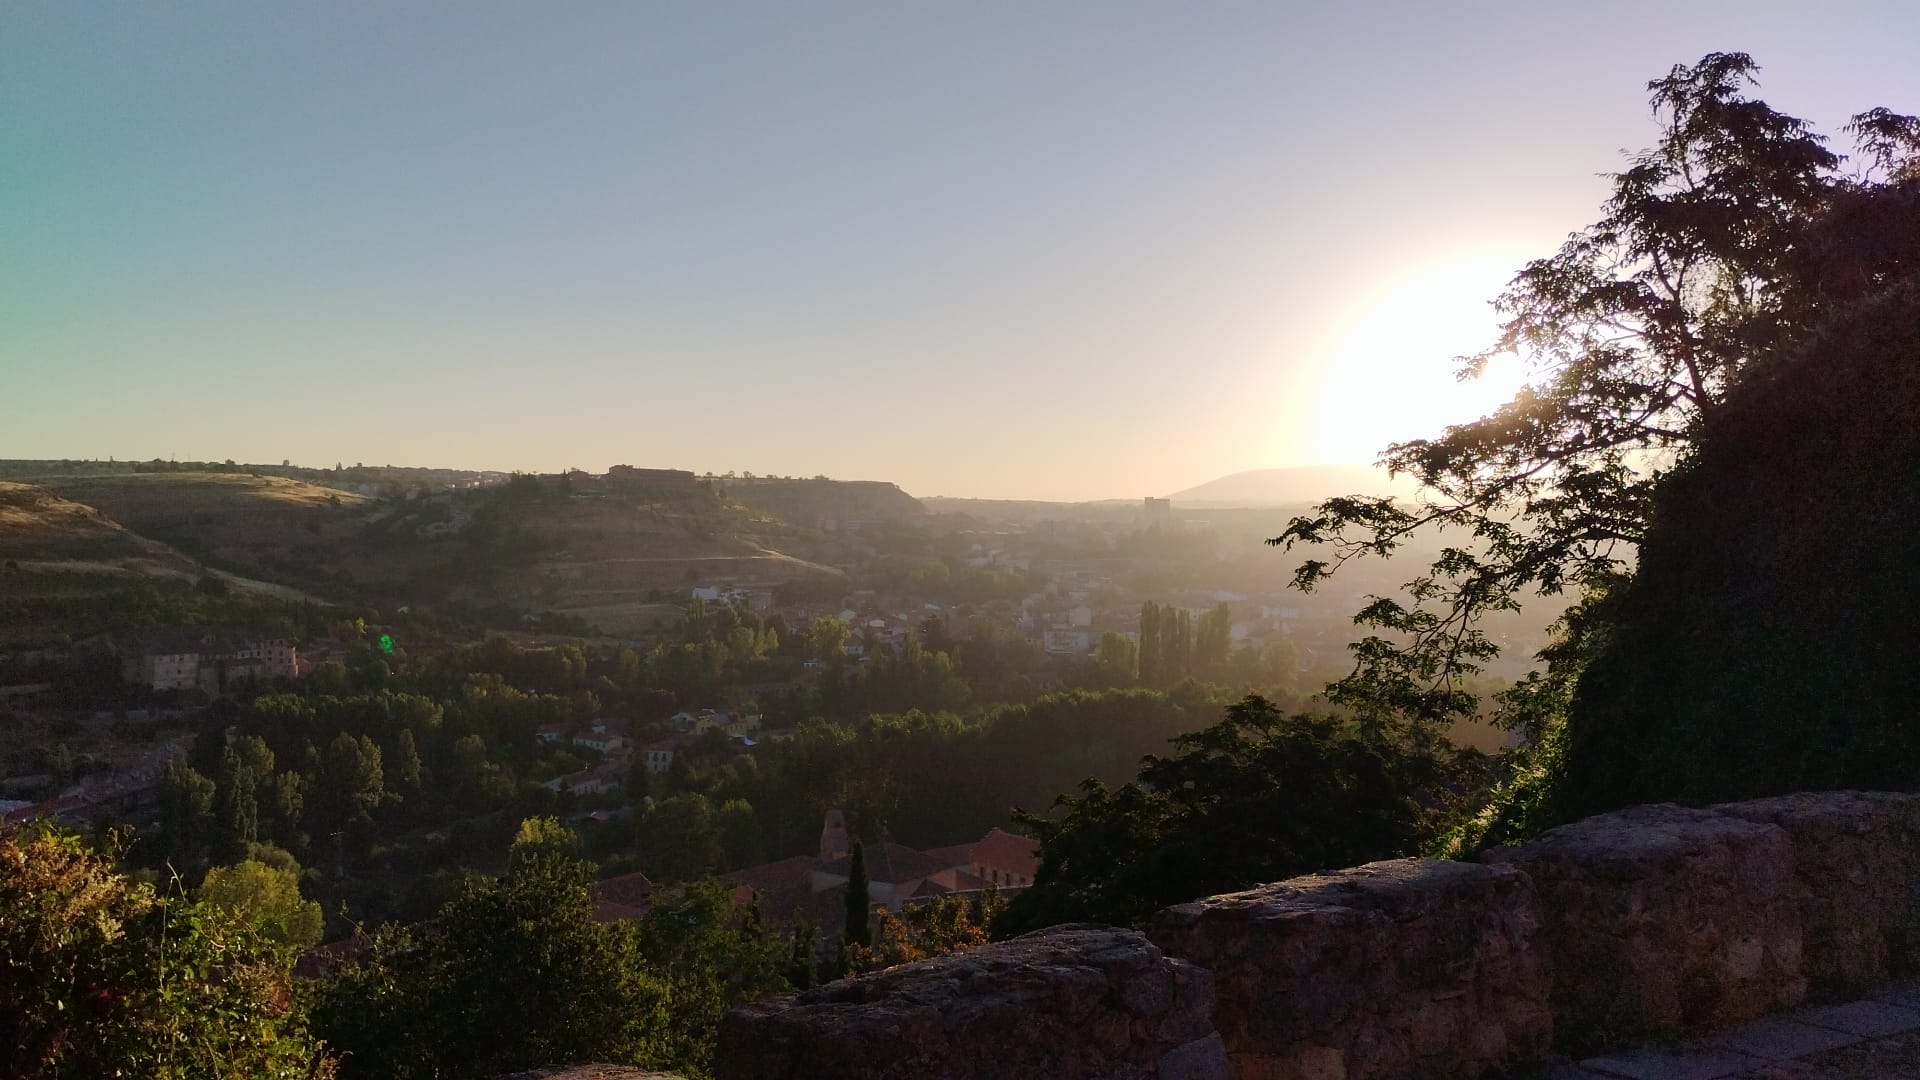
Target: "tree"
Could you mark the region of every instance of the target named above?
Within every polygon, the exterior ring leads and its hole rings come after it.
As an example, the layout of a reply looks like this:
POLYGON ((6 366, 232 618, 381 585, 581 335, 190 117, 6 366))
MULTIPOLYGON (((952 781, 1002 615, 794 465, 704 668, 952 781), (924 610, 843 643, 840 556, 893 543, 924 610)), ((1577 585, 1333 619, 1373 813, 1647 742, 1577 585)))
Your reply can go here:
POLYGON ((1232 617, 1229 605, 1223 602, 1201 617, 1197 627, 1192 664, 1196 672, 1205 675, 1215 675, 1225 666, 1231 646, 1232 617))
POLYGON ((258 820, 258 804, 254 775, 249 767, 231 761, 229 769, 225 770, 218 791, 218 812, 226 834, 228 851, 241 852, 259 839, 258 820))
POLYGON ((763 863, 766 857, 766 843, 757 814, 751 804, 743 799, 730 799, 721 806, 716 819, 716 825, 725 865, 731 870, 763 863))
POLYGON ((35 1080, 74 1077, 140 1076, 166 1080, 236 1076, 284 1080, 314 1080, 332 1075, 333 1065, 310 1035, 294 1000, 289 958, 285 952, 219 908, 167 894, 118 874, 107 860, 86 850, 77 840, 36 828, 0 836, 0 956, 5 958, 6 978, 0 981, 0 1039, 6 1076, 35 1080))
POLYGON ((509 849, 510 866, 531 859, 554 857, 561 858, 577 858, 581 846, 578 835, 563 825, 557 817, 524 818, 509 849))
POLYGON ((945 895, 905 906, 898 914, 882 907, 877 914, 879 937, 873 947, 853 946, 848 949, 847 967, 850 974, 858 974, 975 948, 988 942, 992 923, 1005 909, 1005 900, 990 886, 984 895, 972 897, 945 895))
POLYGON ((1405 598, 1372 597, 1356 618, 1374 632, 1357 644, 1353 672, 1328 689, 1331 699, 1373 718, 1434 722, 1471 713, 1476 704, 1462 682, 1499 652, 1480 624, 1489 613, 1517 610, 1523 595, 1606 590, 1621 579, 1646 532, 1649 504, 1672 464, 1686 461, 1729 393, 1836 306, 1884 286, 1890 270, 1882 232, 1845 217, 1885 188, 1910 183, 1920 157, 1920 121, 1881 110, 1859 114, 1849 126, 1871 164, 1859 178, 1841 173, 1841 160, 1806 123, 1743 95, 1758 68, 1744 53, 1714 53, 1648 84, 1660 139, 1616 175, 1600 221, 1576 234, 1554 255, 1526 264, 1494 305, 1506 320, 1489 349, 1458 360, 1461 378, 1473 377, 1498 355, 1516 354, 1528 367, 1526 388, 1486 418, 1386 449, 1381 461, 1425 485, 1421 502, 1357 496, 1328 500, 1271 543, 1315 546, 1294 577, 1308 591, 1353 558, 1392 555, 1414 533, 1434 528, 1460 537, 1404 586, 1405 598))
POLYGON ((1162 666, 1160 642, 1160 610, 1158 605, 1151 601, 1145 601, 1141 609, 1138 654, 1138 674, 1141 684, 1147 686, 1157 686, 1162 684, 1162 666))
POLYGON ((788 942, 766 930, 756 906, 736 907, 727 886, 710 880, 658 891, 635 927, 638 952, 649 972, 655 973, 668 985, 668 1003, 659 1058, 665 1065, 691 1075, 710 1075, 720 1021, 731 1008, 789 989, 784 973, 790 954, 788 942))
POLYGON ((849 950, 871 946, 870 923, 872 908, 868 877, 865 864, 864 845, 856 840, 852 845, 849 864, 849 878, 845 893, 845 928, 842 941, 849 950))
POLYGON ((811 620, 807 627, 807 634, 813 656, 829 664, 835 664, 844 659, 844 648, 850 635, 847 624, 835 618, 822 617, 811 620))
POLYGON ((365 819, 381 801, 385 791, 380 750, 369 737, 340 732, 329 745, 322 757, 318 775, 305 801, 310 826, 316 835, 332 832, 365 819))
POLYGON ((1123 634, 1110 631, 1103 633, 1095 652, 1095 659, 1100 669, 1106 672, 1113 682, 1123 685, 1133 683, 1139 663, 1139 650, 1134 640, 1123 634))
POLYGON ((594 1061, 666 1066, 668 988, 643 965, 631 923, 595 923, 591 865, 549 854, 519 860, 505 878, 470 876, 431 922, 415 927, 389 927, 374 934, 364 956, 316 988, 312 1014, 316 1031, 345 1054, 342 1076, 420 1080, 441 1076, 489 1076, 561 1062, 594 1061))
POLYGON ((640 866, 657 882, 674 882, 692 880, 713 872, 723 858, 709 800, 699 794, 682 794, 657 802, 639 821, 637 831, 640 866))
POLYGON ((169 762, 162 779, 160 824, 167 850, 187 867, 196 868, 205 864, 213 842, 213 812, 215 783, 182 761, 169 762))
POLYGON ((402 727, 395 737, 394 750, 388 759, 391 763, 390 771, 393 783, 400 791, 410 796, 419 796, 423 786, 423 768, 412 729, 402 727))
POLYGON ((1071 920, 1139 926, 1157 909, 1198 895, 1234 891, 1312 871, 1406 854, 1436 833, 1449 789, 1462 775, 1453 750, 1438 739, 1418 744, 1368 726, 1312 715, 1285 716, 1268 700, 1252 695, 1230 706, 1218 724, 1177 738, 1173 757, 1147 757, 1135 781, 1113 788, 1093 779, 1055 802, 1065 812, 1053 817, 1017 810, 1014 817, 1040 842, 1041 858, 1034 885, 1011 901, 995 932, 1014 932, 1071 920))
POLYGON ((319 904, 303 898, 300 891, 300 872, 297 866, 275 866, 249 859, 231 866, 210 868, 198 894, 202 901, 229 912, 258 929, 268 940, 302 949, 317 944, 323 936, 324 920, 319 904))
MULTIPOLYGON (((1704 433, 1700 449, 1656 494, 1636 577, 1604 598, 1607 633, 1595 636, 1567 708, 1565 757, 1543 825, 1640 801, 1706 804, 1816 789, 1912 790, 1920 785, 1920 725, 1915 724, 1910 690, 1920 651, 1911 623, 1920 593, 1920 347, 1920 273, 1910 272, 1903 283, 1842 314, 1766 375, 1739 386, 1704 433)), ((1920 271, 1920 185, 1914 186, 1904 230, 1912 271, 1920 271)))

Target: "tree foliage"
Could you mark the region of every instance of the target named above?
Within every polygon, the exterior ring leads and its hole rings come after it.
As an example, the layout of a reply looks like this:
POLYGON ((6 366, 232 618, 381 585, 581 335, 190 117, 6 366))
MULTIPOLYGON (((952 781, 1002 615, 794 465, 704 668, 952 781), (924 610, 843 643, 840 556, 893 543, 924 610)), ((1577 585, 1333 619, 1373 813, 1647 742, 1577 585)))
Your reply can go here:
POLYGON ((992 922, 1002 914, 1007 902, 992 887, 976 896, 945 895, 905 906, 898 913, 882 907, 876 914, 878 937, 870 946, 854 945, 847 948, 846 963, 849 974, 859 974, 974 948, 989 942, 992 922))
POLYGON ((174 1080, 331 1077, 332 1066, 292 1005, 290 957, 253 928, 214 905, 192 902, 179 893, 163 895, 116 872, 109 861, 85 849, 77 840, 38 829, 0 836, 0 1059, 5 1076, 27 1080, 121 1076, 174 1080))
POLYGON ((1199 895, 1236 890, 1305 873, 1406 854, 1432 835, 1442 818, 1438 808, 1461 769, 1455 752, 1438 740, 1415 741, 1368 726, 1311 715, 1287 716, 1265 698, 1249 697, 1230 706, 1220 723, 1177 739, 1173 756, 1147 758, 1136 780, 1113 788, 1093 779, 1057 801, 1055 817, 1023 811, 1015 815, 1040 843, 1041 859, 1034 886, 1011 901, 996 930, 1019 931, 1071 920, 1139 926, 1158 908, 1199 895))
MULTIPOLYGON (((1920 732, 1912 702, 1912 674, 1920 665, 1920 637, 1910 626, 1920 593, 1920 286, 1914 278, 1842 313, 1791 358, 1739 388, 1707 430, 1700 451, 1659 491, 1637 579, 1609 599, 1610 628, 1571 697, 1558 816, 1571 817, 1641 801, 1714 802, 1816 788, 1920 788, 1920 732)), ((1920 257, 1920 211, 1903 230, 1911 251, 1920 257)))
POLYGON ((1920 121, 1883 110, 1861 113, 1849 126, 1868 166, 1853 174, 1809 125, 1746 95, 1758 66, 1746 54, 1714 53, 1648 84, 1659 140, 1615 175, 1599 221, 1573 235, 1557 253, 1524 266, 1495 303, 1505 322, 1490 348, 1459 360, 1461 378, 1474 377, 1497 355, 1516 354, 1528 368, 1526 388, 1488 417, 1385 450, 1383 464, 1424 483, 1420 501, 1355 496, 1328 500, 1270 542, 1314 547, 1294 581, 1308 591, 1352 558, 1390 555, 1418 530, 1438 527, 1458 538, 1404 588, 1405 597, 1374 597, 1355 617, 1371 633, 1355 646, 1355 669, 1330 689, 1331 699, 1369 716, 1435 720, 1469 712, 1475 704, 1460 682, 1499 651, 1479 626, 1483 615, 1517 608, 1523 596, 1603 588, 1626 571, 1646 533, 1651 499, 1673 464, 1687 458, 1731 391, 1839 304, 1883 287, 1905 257, 1876 227, 1876 196, 1912 182, 1920 156, 1920 121))
POLYGON ((250 858, 231 866, 210 868, 201 886, 200 897, 206 903, 230 913, 258 929, 268 939, 287 946, 307 947, 320 943, 325 923, 319 904, 303 898, 300 889, 300 869, 295 865, 271 865, 250 858))
POLYGON ((551 855, 520 859, 506 878, 470 877, 430 923, 377 931, 360 959, 315 988, 311 1013, 317 1029, 343 1051, 343 1077, 414 1078, 491 1075, 561 1062, 592 1061, 663 1064, 668 990, 662 981, 645 970, 631 924, 594 922, 590 865, 551 855))

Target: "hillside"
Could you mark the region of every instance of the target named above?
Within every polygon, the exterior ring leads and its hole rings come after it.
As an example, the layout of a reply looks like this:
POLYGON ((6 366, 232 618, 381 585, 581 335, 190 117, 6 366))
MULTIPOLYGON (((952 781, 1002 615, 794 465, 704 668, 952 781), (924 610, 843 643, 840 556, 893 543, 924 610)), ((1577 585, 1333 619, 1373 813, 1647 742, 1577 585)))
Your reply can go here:
POLYGON ((1315 503, 1329 497, 1354 494, 1412 496, 1419 486, 1407 478, 1389 478, 1383 470, 1360 465, 1322 465, 1286 468, 1255 470, 1230 475, 1169 495, 1174 504, 1187 507, 1253 507, 1315 503))
MULTIPOLYGON (((0 540, 0 553, 10 558, 147 559, 180 575, 231 574, 237 584, 253 577, 335 601, 462 606, 492 612, 550 611, 579 617, 602 629, 622 633, 674 616, 692 584, 772 585, 807 577, 842 574, 836 567, 867 553, 855 536, 795 526, 777 514, 726 498, 690 474, 661 474, 666 480, 607 482, 589 475, 521 479, 509 484, 384 500, 279 476, 219 472, 53 475, 39 488, 14 484, 16 502, 0 540)), ((842 491, 809 486, 794 512, 825 506, 886 513, 917 505, 889 484, 842 491)))
POLYGON ((820 478, 810 479, 755 478, 751 479, 721 479, 714 482, 721 493, 745 505, 773 513, 790 522, 817 528, 832 528, 844 523, 861 523, 919 517, 926 513, 926 507, 892 483, 876 481, 843 481, 820 478))
POLYGON ((24 570, 121 571, 142 574, 191 575, 198 570, 193 562, 167 547, 136 535, 93 507, 64 498, 37 486, 0 481, 0 556, 24 570))

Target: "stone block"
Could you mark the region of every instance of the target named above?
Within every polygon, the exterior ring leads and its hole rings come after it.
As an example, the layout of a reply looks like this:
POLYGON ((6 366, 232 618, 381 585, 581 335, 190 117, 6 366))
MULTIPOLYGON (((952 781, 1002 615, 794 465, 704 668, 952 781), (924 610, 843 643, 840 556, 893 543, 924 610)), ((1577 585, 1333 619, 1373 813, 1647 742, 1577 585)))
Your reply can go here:
POLYGON ((1803 924, 1803 968, 1813 992, 1830 999, 1865 992, 1912 965, 1920 941, 1914 940, 1920 907, 1920 794, 1839 791, 1794 794, 1711 807, 1714 812, 1776 826, 1787 832, 1793 853, 1795 892, 1803 924))
POLYGON ((1729 1051, 1709 1048, 1680 1050, 1634 1049, 1580 1062, 1582 1068, 1627 1080, 1716 1080, 1743 1075, 1767 1064, 1764 1060, 1729 1051))
POLYGON ((1081 925, 1056 927, 966 952, 897 967, 736 1008, 722 1022, 715 1073, 719 1080, 1011 1080, 1046 1076, 1068 1080, 1226 1080, 1226 1061, 1210 1020, 1213 981, 1207 971, 1164 955, 1137 931, 1081 925))
POLYGON ((1805 1009, 1792 1015, 1796 1021, 1867 1038, 1884 1038, 1920 1030, 1920 1012, 1875 1000, 1862 1001, 1805 1009))
POLYGON ((1781 1017, 1768 1017, 1711 1034, 1702 1040, 1711 1046, 1771 1061, 1798 1058, 1848 1045, 1858 1041, 1860 1037, 1832 1029, 1800 1023, 1781 1017))
POLYGON ((1552 1007, 1562 1048, 1581 1055, 1640 1039, 1667 1036, 1684 1030, 1733 1024, 1801 1003, 1807 984, 1801 972, 1802 933, 1791 842, 1781 827, 1701 810, 1656 803, 1557 827, 1518 847, 1495 849, 1482 856, 1489 864, 1516 867, 1531 877, 1553 965, 1552 1007))
POLYGON ((1288 881, 1171 907, 1155 915, 1149 936, 1168 953, 1214 972, 1214 1018, 1237 1080, 1386 1080, 1390 1078, 1469 1078, 1497 1069, 1544 1060, 1552 1038, 1545 953, 1537 942, 1539 918, 1527 876, 1507 867, 1405 859, 1288 881))

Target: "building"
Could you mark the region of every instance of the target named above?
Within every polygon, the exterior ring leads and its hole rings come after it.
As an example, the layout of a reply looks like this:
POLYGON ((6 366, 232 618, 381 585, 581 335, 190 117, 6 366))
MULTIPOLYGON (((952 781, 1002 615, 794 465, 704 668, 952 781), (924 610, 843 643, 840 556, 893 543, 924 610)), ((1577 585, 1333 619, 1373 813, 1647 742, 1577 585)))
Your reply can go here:
POLYGON ((1165 519, 1170 517, 1172 508, 1171 500, 1167 498, 1146 497, 1143 502, 1146 516, 1151 519, 1165 519))
POLYGON ((622 786, 626 767, 619 763, 609 763, 549 780, 543 786, 549 790, 570 792, 576 795, 602 794, 619 790, 622 786))
POLYGON ((163 646, 128 658, 123 662, 123 675, 126 681, 137 683, 157 691, 170 690, 189 690, 198 687, 201 658, 197 648, 163 646))
POLYGON ((934 850, 928 854, 967 870, 984 883, 1003 888, 1022 888, 1032 885, 1038 868, 1037 848, 1033 841, 994 827, 979 842, 934 850))
MULTIPOLYGON (((977 893, 989 887, 1015 891, 1031 885, 1038 866, 1034 842, 996 828, 976 842, 923 851, 888 841, 862 846, 870 898, 875 906, 897 909, 944 895, 977 893)), ((846 889, 851 871, 851 840, 842 811, 834 809, 825 813, 817 855, 797 856, 721 875, 720 880, 732 885, 735 903, 758 903, 765 918, 775 923, 809 922, 819 930, 819 939, 830 951, 844 929, 846 889)))
POLYGON ((299 678, 301 669, 295 644, 285 639, 228 638, 190 628, 158 629, 122 649, 122 678, 156 690, 188 690, 197 688, 216 695, 230 682, 274 678, 299 678))
POLYGON ((691 737, 685 734, 677 734, 641 747, 637 764, 642 766, 651 774, 663 774, 670 770, 676 754, 682 750, 691 737))
POLYGON ((655 886, 643 873, 635 872, 598 881, 594 887, 595 910, 593 918, 597 922, 609 922, 617 920, 633 920, 642 917, 648 909, 655 886))
POLYGON ((1051 655, 1063 656, 1072 655, 1083 655, 1091 651, 1098 640, 1098 636, 1088 629, 1078 629, 1070 627, 1056 627, 1043 631, 1042 644, 1044 651, 1051 655))
POLYGON ((604 754, 612 754, 624 749, 628 744, 628 740, 623 736, 602 731, 596 732, 590 731, 585 733, 577 734, 571 739, 574 745, 598 751, 604 754))

